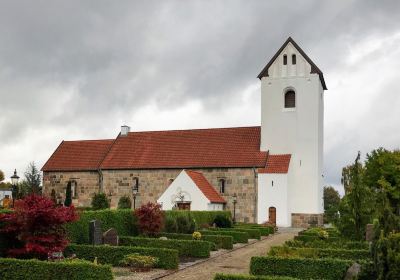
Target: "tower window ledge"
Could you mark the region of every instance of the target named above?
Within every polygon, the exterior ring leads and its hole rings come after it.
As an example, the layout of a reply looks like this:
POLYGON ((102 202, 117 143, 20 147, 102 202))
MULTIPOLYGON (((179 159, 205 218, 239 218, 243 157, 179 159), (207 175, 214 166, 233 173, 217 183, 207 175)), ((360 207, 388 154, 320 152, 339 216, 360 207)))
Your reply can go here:
POLYGON ((292 112, 296 111, 296 108, 284 108, 283 107, 282 112, 292 112))

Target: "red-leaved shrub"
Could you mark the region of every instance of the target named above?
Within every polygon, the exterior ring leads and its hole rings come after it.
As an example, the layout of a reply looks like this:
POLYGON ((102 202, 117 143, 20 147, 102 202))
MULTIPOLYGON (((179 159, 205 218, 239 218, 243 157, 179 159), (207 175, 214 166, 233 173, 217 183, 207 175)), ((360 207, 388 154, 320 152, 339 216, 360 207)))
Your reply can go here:
POLYGON ((161 231, 164 225, 164 213, 161 209, 161 205, 159 204, 149 202, 143 205, 139 208, 135 210, 135 214, 138 220, 138 224, 140 233, 147 236, 154 236, 161 231))
POLYGON ((7 254, 11 257, 47 259, 49 254, 62 251, 64 250, 68 243, 66 236, 66 232, 64 228, 64 224, 78 219, 78 217, 73 206, 67 207, 57 207, 52 200, 44 197, 33 194, 15 202, 15 208, 13 212, 8 214, 0 214, 0 223, 4 225, 0 230, 4 234, 13 240, 9 247, 7 254))

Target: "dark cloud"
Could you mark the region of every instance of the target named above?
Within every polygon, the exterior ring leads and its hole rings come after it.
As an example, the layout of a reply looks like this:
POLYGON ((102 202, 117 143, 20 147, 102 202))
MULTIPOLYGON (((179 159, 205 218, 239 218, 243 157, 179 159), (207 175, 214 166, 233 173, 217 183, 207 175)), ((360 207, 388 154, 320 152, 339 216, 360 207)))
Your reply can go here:
MULTIPOLYGON (((165 113, 172 122, 182 117, 176 113, 194 102, 200 102, 201 110, 193 119, 191 127, 196 127, 196 120, 203 115, 216 115, 208 126, 223 126, 231 123, 221 112, 237 105, 241 101, 245 90, 258 83, 256 76, 287 36, 292 36, 324 71, 329 90, 327 100, 327 135, 336 129, 345 134, 342 141, 327 139, 326 176, 328 183, 338 184, 341 165, 352 158, 357 148, 368 149, 375 145, 376 139, 363 134, 364 129, 358 129, 367 118, 378 131, 381 126, 379 118, 355 111, 352 116, 357 120, 343 132, 340 126, 346 120, 331 111, 340 107, 338 99, 344 97, 347 83, 353 82, 360 85, 360 91, 369 78, 369 74, 353 76, 359 80, 351 80, 352 72, 361 71, 359 65, 348 62, 353 46, 368 39, 379 40, 400 32, 400 23, 397 18, 400 11, 400 1, 313 1, 117 1, 1 1, 0 6, 0 151, 8 154, 0 160, 0 167, 9 173, 14 166, 21 168, 33 159, 42 164, 62 139, 114 137, 121 122, 149 119, 149 124, 157 123, 158 113, 145 117, 137 115, 150 105, 165 113), (10 155, 11 150, 19 155, 10 155), (26 139, 31 139, 27 147, 26 139)), ((379 94, 365 97, 375 105, 386 92, 396 88, 391 83, 397 78, 392 75, 375 89, 379 94)), ((250 115, 243 113, 243 123, 259 123, 259 114, 250 115)), ((385 55, 370 53, 372 57, 379 56, 381 60, 379 74, 385 74, 385 55)), ((400 123, 390 118, 384 120, 389 129, 400 123)), ((380 104, 380 110, 386 114, 393 102, 380 104)), ((155 125, 147 129, 164 129, 155 125)), ((381 143, 390 145, 398 138, 390 141, 381 143)), ((137 126, 146 129, 146 122, 137 126)))

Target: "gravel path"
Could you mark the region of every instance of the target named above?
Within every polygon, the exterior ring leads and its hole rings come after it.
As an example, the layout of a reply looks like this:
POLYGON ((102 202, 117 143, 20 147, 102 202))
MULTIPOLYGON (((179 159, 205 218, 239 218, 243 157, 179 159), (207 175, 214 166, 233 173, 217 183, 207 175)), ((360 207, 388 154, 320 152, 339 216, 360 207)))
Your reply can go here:
POLYGON ((252 244, 209 260, 205 262, 192 266, 162 278, 162 280, 184 279, 187 280, 197 280, 201 279, 203 280, 212 279, 216 273, 224 273, 245 274, 249 274, 249 266, 251 257, 265 255, 271 246, 281 245, 286 241, 293 238, 297 231, 291 231, 289 232, 284 232, 276 234, 261 241, 252 244))
POLYGON ((202 280, 213 279, 214 275, 218 273, 249 274, 249 267, 251 256, 257 256, 266 255, 270 247, 280 245, 286 241, 293 238, 299 230, 297 229, 283 229, 278 233, 258 241, 252 240, 249 245, 235 244, 236 249, 232 251, 220 250, 217 252, 212 252, 211 258, 204 260, 199 260, 199 262, 193 265, 186 267, 188 264, 180 264, 180 268, 178 271, 174 272, 166 270, 154 269, 146 273, 133 273, 123 268, 113 268, 117 280, 149 280, 153 279, 170 280, 180 279, 189 280, 202 280))

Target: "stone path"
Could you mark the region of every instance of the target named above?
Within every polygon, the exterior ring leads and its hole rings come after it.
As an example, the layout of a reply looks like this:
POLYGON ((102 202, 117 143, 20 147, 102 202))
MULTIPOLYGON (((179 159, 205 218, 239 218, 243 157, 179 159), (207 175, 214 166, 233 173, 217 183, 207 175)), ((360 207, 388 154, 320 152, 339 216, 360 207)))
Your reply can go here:
POLYGON ((249 267, 251 256, 257 256, 266 255, 270 247, 280 245, 286 241, 293 238, 299 230, 293 229, 281 229, 279 233, 273 235, 256 242, 252 242, 248 245, 242 246, 234 251, 218 251, 218 253, 210 258, 188 267, 180 265, 180 269, 178 271, 165 275, 167 271, 163 270, 154 270, 146 275, 141 273, 134 275, 130 273, 117 275, 117 280, 155 279, 168 280, 182 279, 187 280, 205 280, 212 279, 216 273, 249 274, 249 267))

